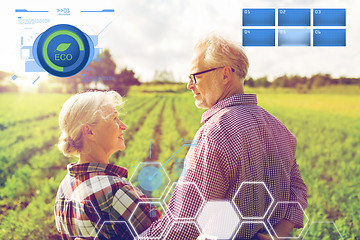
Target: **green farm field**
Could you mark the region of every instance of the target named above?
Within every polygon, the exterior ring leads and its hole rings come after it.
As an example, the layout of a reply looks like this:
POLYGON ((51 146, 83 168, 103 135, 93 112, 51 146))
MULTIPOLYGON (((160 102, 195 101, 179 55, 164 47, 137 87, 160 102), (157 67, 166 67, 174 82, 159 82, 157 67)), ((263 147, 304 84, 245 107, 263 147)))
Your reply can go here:
MULTIPOLYGON (((313 239, 360 239, 360 94, 328 93, 324 92, 303 94, 259 89, 249 89, 245 92, 258 94, 258 104, 278 118, 296 135, 298 143, 296 156, 303 178, 308 187, 308 206, 305 211, 309 221, 299 238, 313 239)), ((61 239, 56 229, 53 212, 54 201, 59 184, 66 174, 66 165, 70 162, 76 162, 75 158, 65 158, 55 146, 59 136, 58 115, 62 105, 71 95, 61 94, 18 94, 0 94, 0 239, 61 239)), ((191 92, 179 92, 175 89, 161 93, 161 89, 155 93, 144 93, 137 88, 130 91, 120 117, 128 127, 124 135, 127 147, 125 151, 112 155, 110 162, 125 167, 129 170, 129 179, 133 174, 140 161, 154 161, 164 164, 187 140, 191 140, 200 126, 200 119, 203 112, 195 107, 191 92)), ((181 171, 175 161, 184 157, 188 148, 184 147, 164 167, 172 181, 177 181, 181 171)))

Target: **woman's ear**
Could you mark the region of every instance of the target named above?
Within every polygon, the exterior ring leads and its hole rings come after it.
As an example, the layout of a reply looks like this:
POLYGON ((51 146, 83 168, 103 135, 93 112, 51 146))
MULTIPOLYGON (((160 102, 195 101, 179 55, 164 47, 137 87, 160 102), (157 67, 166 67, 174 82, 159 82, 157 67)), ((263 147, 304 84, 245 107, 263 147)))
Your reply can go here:
POLYGON ((94 140, 94 133, 90 125, 86 124, 83 124, 81 128, 83 136, 91 140, 94 140))

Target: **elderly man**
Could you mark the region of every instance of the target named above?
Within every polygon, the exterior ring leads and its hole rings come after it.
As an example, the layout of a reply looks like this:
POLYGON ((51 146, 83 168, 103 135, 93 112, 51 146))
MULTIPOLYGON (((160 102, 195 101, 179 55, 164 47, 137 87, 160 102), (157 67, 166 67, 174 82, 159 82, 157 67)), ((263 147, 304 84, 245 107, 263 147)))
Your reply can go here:
POLYGON ((224 39, 216 34, 210 34, 195 45, 191 67, 190 79, 187 88, 193 92, 196 106, 200 108, 208 109, 202 116, 201 120, 203 124, 196 134, 194 138, 198 143, 196 147, 191 147, 186 157, 186 174, 180 178, 169 203, 169 207, 164 217, 150 226, 140 237, 157 237, 162 234, 168 239, 196 239, 199 233, 194 224, 197 214, 203 203, 195 190, 198 189, 206 201, 218 200, 227 201, 233 201, 243 216, 250 218, 255 217, 264 224, 254 223, 244 224, 236 233, 235 239, 272 239, 266 233, 266 224, 269 229, 273 228, 278 237, 286 237, 294 227, 299 228, 303 227, 303 210, 307 205, 307 195, 306 186, 301 177, 295 157, 296 145, 296 138, 279 120, 257 105, 257 99, 255 94, 245 94, 243 85, 247 72, 249 64, 242 47, 237 44, 224 39), (266 221, 270 218, 271 228, 266 221), (265 187, 271 192, 270 197, 265 187), (281 202, 275 209, 276 202, 281 202), (240 188, 241 183, 247 183, 240 188), (270 206, 272 211, 266 211, 270 206), (271 195, 274 199, 273 205, 271 195))

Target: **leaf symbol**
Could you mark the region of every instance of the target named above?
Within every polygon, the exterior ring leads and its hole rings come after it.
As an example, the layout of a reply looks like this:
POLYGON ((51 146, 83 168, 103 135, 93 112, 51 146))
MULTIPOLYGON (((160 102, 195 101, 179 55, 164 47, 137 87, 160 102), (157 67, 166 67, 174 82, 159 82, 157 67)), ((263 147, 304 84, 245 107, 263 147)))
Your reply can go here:
POLYGON ((57 51, 58 51, 62 52, 66 50, 70 47, 71 43, 62 43, 60 44, 59 44, 54 52, 57 51))

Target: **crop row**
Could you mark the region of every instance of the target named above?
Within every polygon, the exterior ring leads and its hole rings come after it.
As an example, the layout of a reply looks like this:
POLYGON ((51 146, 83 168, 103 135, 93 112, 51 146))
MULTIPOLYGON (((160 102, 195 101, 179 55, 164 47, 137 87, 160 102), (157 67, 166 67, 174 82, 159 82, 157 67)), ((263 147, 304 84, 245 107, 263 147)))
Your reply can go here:
MULTIPOLYGON (((334 221, 343 238, 359 239, 360 225, 359 219, 360 207, 358 203, 360 199, 356 183, 360 182, 360 148, 359 144, 360 122, 357 115, 351 116, 349 112, 345 115, 328 108, 322 110, 292 107, 292 104, 276 103, 277 99, 291 96, 280 96, 276 98, 272 95, 270 100, 268 96, 259 96, 260 102, 271 113, 281 120, 297 137, 298 142, 296 155, 303 178, 308 187, 308 206, 305 211, 311 221, 334 221)), ((77 159, 66 159, 54 145, 58 139, 57 120, 54 116, 38 121, 20 122, 26 119, 34 119, 42 115, 29 110, 37 99, 19 107, 28 113, 19 118, 16 111, 11 111, 17 124, 0 131, 0 179, 2 179, 0 193, 0 239, 60 239, 55 227, 53 212, 54 199, 60 182, 66 174, 66 163, 77 159)), ((164 164, 186 140, 192 140, 200 125, 202 111, 195 107, 193 97, 189 94, 177 94, 157 97, 153 96, 135 96, 127 98, 121 119, 129 126, 124 135, 127 147, 125 151, 113 156, 110 161, 129 169, 129 179, 138 163, 136 162, 155 161, 164 164), (150 140, 152 145, 152 153, 150 159, 150 140)), ((178 177, 179 173, 174 158, 182 159, 188 149, 186 147, 164 166, 173 181, 178 177)), ((69 96, 57 97, 56 101, 49 96, 51 106, 44 106, 48 113, 59 112, 62 104, 69 96)), ((295 96, 296 101, 304 102, 306 106, 310 106, 303 97, 295 96)), ((318 235, 324 234, 324 229, 314 229, 318 235)), ((44 96, 39 97, 44 102, 44 96)))
POLYGON ((9 148, 0 152, 0 187, 2 187, 7 178, 11 177, 11 176, 20 166, 28 164, 29 159, 36 154, 40 152, 45 152, 52 146, 56 143, 58 136, 57 131, 49 131, 40 137, 25 141, 20 144, 14 144, 9 148))
POLYGON ((40 121, 32 121, 27 124, 20 124, 15 127, 12 127, 5 130, 1 131, 0 146, 0 151, 7 151, 7 148, 11 147, 16 144, 22 144, 23 141, 30 141, 34 138, 41 138, 45 133, 46 135, 49 131, 53 131, 58 129, 58 122, 56 117, 50 117, 40 121))
POLYGON ((158 162, 162 164, 170 177, 172 181, 176 181, 179 176, 179 167, 182 167, 182 160, 184 157, 184 151, 178 153, 174 156, 175 152, 180 148, 182 144, 181 137, 179 133, 176 128, 176 122, 174 118, 174 113, 172 109, 172 101, 174 98, 169 97, 165 104, 163 115, 163 120, 161 123, 160 132, 161 130, 161 151, 158 158, 158 162), (172 159, 169 158, 172 157, 172 159))
MULTIPOLYGON (((137 132, 143 125, 148 116, 152 111, 158 104, 160 98, 154 98, 152 99, 145 99, 148 101, 145 101, 142 105, 137 108, 131 109, 127 109, 126 114, 120 117, 123 122, 127 125, 127 129, 124 133, 125 142, 127 147, 126 148, 125 152, 118 152, 110 158, 110 162, 114 163, 118 163, 119 159, 123 159, 124 156, 126 152, 128 152, 129 145, 132 141, 136 135, 137 132)), ((129 165, 123 165, 123 167, 127 167, 131 165, 129 165)))
POLYGON ((26 239, 30 240, 41 239, 47 239, 60 240, 61 238, 55 226, 55 221, 53 213, 54 209, 54 199, 56 195, 59 184, 67 172, 65 169, 60 169, 55 172, 53 176, 41 182, 41 185, 37 184, 38 188, 31 200, 25 208, 19 207, 8 212, 7 215, 2 217, 0 225, 0 239, 8 239, 21 240, 26 239))
POLYGON ((141 126, 129 127, 129 132, 124 134, 131 135, 131 138, 135 140, 128 143, 125 151, 121 153, 120 157, 117 159, 116 164, 125 167, 129 169, 129 176, 131 176, 133 166, 137 161, 141 162, 149 159, 149 153, 150 139, 156 134, 155 127, 158 123, 158 119, 161 113, 164 104, 165 98, 161 98, 155 102, 145 116, 144 115, 138 114, 137 116, 143 120, 141 126))
POLYGON ((55 116, 61 109, 62 105, 69 96, 70 95, 56 94, 23 94, 19 95, 15 94, 0 94, 0 107, 1 111, 0 120, 0 130, 3 130, 9 127, 13 127, 22 124, 26 125, 32 121, 39 121, 49 117, 55 116))
POLYGON ((186 174, 183 170, 185 162, 185 156, 189 148, 189 143, 191 143, 195 133, 200 125, 200 115, 202 112, 197 109, 194 104, 192 98, 190 98, 186 95, 176 95, 169 97, 164 112, 164 120, 162 124, 162 134, 161 136, 164 141, 162 141, 162 148, 160 161, 164 166, 170 176, 172 181, 177 181, 181 174, 186 174))

